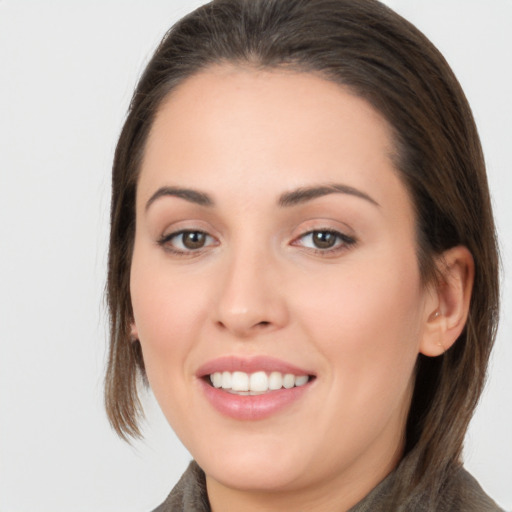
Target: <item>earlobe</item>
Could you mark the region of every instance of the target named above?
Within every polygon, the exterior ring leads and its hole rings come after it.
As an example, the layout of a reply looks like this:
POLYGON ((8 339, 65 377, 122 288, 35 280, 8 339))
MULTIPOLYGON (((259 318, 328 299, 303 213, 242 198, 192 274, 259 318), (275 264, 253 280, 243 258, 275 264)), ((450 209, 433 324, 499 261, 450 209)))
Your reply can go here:
POLYGON ((453 345, 463 331, 468 317, 474 278, 474 261, 470 252, 465 246, 457 246, 446 251, 439 257, 437 262, 439 278, 435 285, 434 294, 436 303, 426 315, 424 334, 420 346, 420 352, 426 356, 435 357, 441 355, 453 345))

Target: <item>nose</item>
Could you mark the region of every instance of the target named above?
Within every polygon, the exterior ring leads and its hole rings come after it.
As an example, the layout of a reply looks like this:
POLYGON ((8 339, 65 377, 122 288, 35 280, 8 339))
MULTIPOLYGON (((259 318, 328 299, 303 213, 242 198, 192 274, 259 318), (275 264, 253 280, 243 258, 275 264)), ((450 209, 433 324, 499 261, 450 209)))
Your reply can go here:
POLYGON ((288 310, 286 304, 286 298, 282 280, 282 274, 274 260, 260 251, 240 251, 231 256, 219 278, 218 294, 216 298, 215 313, 215 322, 219 328, 229 332, 238 338, 249 338, 259 333, 274 331, 283 327, 288 321, 288 310))

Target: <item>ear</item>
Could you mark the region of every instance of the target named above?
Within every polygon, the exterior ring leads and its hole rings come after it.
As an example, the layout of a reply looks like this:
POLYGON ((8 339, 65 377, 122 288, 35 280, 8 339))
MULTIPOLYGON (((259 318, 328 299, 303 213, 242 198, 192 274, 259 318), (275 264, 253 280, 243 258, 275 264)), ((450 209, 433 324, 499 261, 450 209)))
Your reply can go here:
POLYGON ((131 342, 135 341, 139 339, 139 336, 137 327, 134 320, 130 324, 130 340, 131 342))
POLYGON ((437 263, 439 279, 433 286, 432 300, 428 301, 426 315, 424 334, 420 344, 420 353, 432 357, 441 355, 453 345, 463 330, 468 316, 474 278, 474 260, 469 250, 463 246, 457 246, 446 251, 438 258, 437 263))

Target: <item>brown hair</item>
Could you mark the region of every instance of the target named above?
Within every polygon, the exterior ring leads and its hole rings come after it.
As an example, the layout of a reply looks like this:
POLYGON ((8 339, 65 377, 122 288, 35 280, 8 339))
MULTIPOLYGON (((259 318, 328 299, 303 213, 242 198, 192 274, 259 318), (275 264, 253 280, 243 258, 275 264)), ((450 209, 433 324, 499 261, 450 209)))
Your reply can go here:
POLYGON ((138 379, 145 379, 144 364, 139 342, 130 340, 129 332, 132 315, 129 281, 135 222, 135 199, 138 174, 146 140, 159 106, 172 89, 207 66, 227 62, 271 69, 287 67, 300 71, 316 73, 348 88, 367 101, 386 118, 394 132, 397 170, 408 188, 416 211, 419 266, 425 283, 436 278, 435 256, 456 245, 465 245, 473 255, 476 271, 468 323, 454 346, 442 356, 435 358, 418 356, 415 387, 406 429, 406 453, 415 469, 410 480, 401 482, 394 495, 403 497, 416 486, 424 486, 434 495, 439 491, 446 471, 459 463, 465 432, 482 390, 489 356, 494 339, 498 313, 498 254, 483 157, 475 123, 461 87, 441 54, 419 30, 377 0, 215 0, 184 17, 164 37, 138 83, 118 143, 113 164, 110 243, 107 292, 111 323, 110 351, 105 386, 107 412, 114 428, 123 438, 140 435, 138 423, 143 411, 137 393, 138 379))

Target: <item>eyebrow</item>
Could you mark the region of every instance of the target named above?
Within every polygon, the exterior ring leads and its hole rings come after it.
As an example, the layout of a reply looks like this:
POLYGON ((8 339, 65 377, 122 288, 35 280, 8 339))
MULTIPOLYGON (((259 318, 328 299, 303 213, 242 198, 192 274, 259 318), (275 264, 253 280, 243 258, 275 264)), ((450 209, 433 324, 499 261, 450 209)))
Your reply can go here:
POLYGON ((214 206, 214 201, 208 194, 191 189, 165 186, 158 189, 149 199, 146 204, 145 208, 146 212, 150 206, 158 199, 166 196, 177 197, 185 200, 189 202, 203 206, 210 207, 214 206))
POLYGON ((365 200, 378 207, 381 205, 369 195, 353 187, 341 184, 327 184, 327 185, 304 187, 299 188, 293 191, 287 192, 281 195, 278 202, 279 206, 284 207, 294 206, 330 194, 338 193, 351 195, 365 200))
MULTIPOLYGON (((292 191, 283 193, 279 198, 278 203, 279 207, 289 207, 297 205, 331 194, 338 193, 351 195, 365 200, 378 207, 380 207, 379 203, 367 194, 353 187, 341 184, 329 184, 320 186, 302 187, 292 191)), ((146 204, 145 208, 146 212, 152 204, 159 198, 168 196, 181 198, 187 201, 201 206, 212 207, 216 204, 208 194, 196 190, 185 188, 166 186, 158 189, 149 199, 146 204)))

